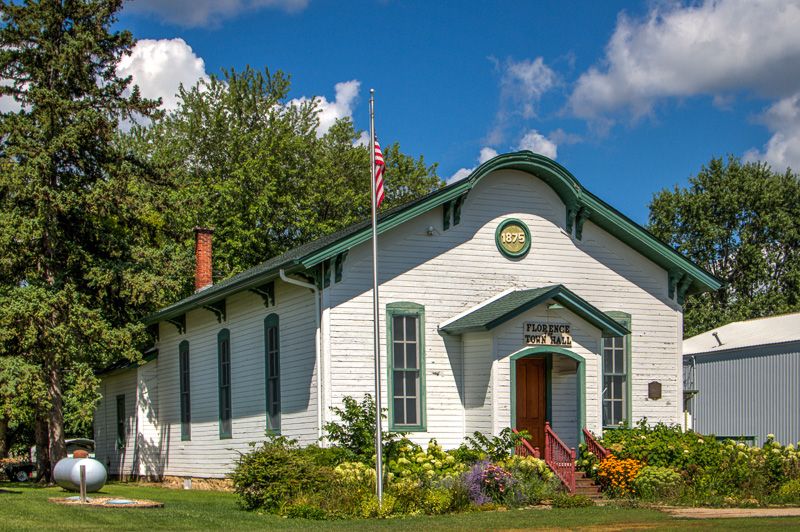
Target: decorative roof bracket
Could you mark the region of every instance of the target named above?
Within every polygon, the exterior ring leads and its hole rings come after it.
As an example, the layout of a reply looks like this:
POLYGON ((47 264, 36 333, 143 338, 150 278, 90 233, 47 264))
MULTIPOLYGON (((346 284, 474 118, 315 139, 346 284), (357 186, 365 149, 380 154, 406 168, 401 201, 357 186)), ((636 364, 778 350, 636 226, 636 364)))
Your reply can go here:
POLYGON ((265 307, 275 306, 275 284, 273 280, 267 283, 250 289, 253 292, 257 294, 262 297, 265 307))
POLYGON ((181 315, 165 320, 177 328, 179 334, 184 334, 186 331, 186 314, 179 314, 181 315))
POLYGON ((591 213, 585 206, 581 206, 578 211, 576 216, 575 227, 575 235, 578 240, 582 240, 582 233, 584 224, 586 220, 590 219, 591 213))
POLYGON ((689 289, 692 283, 692 279, 687 275, 683 277, 683 278, 679 284, 677 290, 677 302, 679 305, 683 305, 685 301, 685 296, 689 289))
POLYGON ((226 300, 222 298, 222 300, 212 303, 203 306, 204 309, 209 311, 215 314, 219 323, 226 321, 226 300))

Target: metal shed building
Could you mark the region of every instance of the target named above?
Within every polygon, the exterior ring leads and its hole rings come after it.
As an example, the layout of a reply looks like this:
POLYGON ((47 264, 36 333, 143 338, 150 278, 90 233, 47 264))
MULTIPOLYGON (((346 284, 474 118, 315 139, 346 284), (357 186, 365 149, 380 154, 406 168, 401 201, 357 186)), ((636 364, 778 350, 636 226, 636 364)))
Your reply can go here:
POLYGON ((785 444, 798 442, 800 438, 800 313, 731 323, 687 339, 683 342, 684 394, 688 425, 698 432, 724 437, 741 438, 762 445, 768 434, 774 434, 777 440, 785 444))

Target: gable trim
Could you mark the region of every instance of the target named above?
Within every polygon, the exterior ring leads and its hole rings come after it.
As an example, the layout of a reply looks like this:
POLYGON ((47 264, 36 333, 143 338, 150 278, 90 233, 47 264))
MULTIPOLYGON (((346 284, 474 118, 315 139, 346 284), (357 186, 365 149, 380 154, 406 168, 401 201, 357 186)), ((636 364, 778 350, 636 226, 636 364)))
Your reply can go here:
MULTIPOLYGON (((498 156, 480 165, 468 178, 444 187, 421 198, 382 213, 377 224, 377 234, 382 234, 424 213, 465 196, 487 175, 500 170, 518 170, 539 178, 554 190, 566 207, 566 227, 571 236, 576 231, 582 233, 584 219, 590 214, 593 223, 669 272, 683 273, 682 287, 684 295, 716 290, 722 286, 722 281, 689 260, 640 226, 584 188, 567 169, 547 157, 527 151, 519 151, 498 156)), ((282 255, 186 298, 157 312, 145 319, 145 323, 153 323, 175 317, 187 311, 219 300, 234 293, 257 286, 277 277, 280 268, 292 273, 310 269, 371 239, 371 225, 365 221, 291 250, 282 255)))

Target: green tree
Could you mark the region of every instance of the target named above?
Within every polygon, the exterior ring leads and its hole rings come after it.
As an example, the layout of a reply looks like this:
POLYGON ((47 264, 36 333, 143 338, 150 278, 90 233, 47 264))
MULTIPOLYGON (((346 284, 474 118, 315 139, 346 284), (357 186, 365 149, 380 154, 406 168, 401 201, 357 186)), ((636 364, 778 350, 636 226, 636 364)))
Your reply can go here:
POLYGON ((800 183, 797 175, 788 170, 784 173, 775 173, 764 163, 743 163, 734 156, 725 161, 721 158, 713 159, 689 180, 688 188, 665 189, 655 194, 650 206, 649 228, 655 235, 724 281, 724 286, 716 292, 687 297, 685 305, 685 333, 687 337, 730 322, 800 310, 800 183))
MULTIPOLYGON (((369 154, 367 148, 355 145, 359 134, 348 119, 337 121, 324 136, 317 137, 319 107, 315 99, 289 100, 290 79, 282 72, 258 71, 248 67, 241 71, 229 70, 198 83, 194 88, 180 88, 178 109, 153 123, 133 128, 130 140, 132 150, 161 168, 173 184, 167 216, 171 227, 178 228, 183 236, 182 246, 187 252, 192 249, 191 227, 208 226, 215 228, 214 259, 217 277, 226 277, 258 264, 291 248, 335 231, 369 216, 369 154)), ((397 144, 387 147, 387 208, 425 194, 443 185, 436 175, 436 165, 426 166, 422 158, 415 159, 402 153, 397 144)))
POLYGON ((167 265, 172 259, 160 229, 165 220, 146 202, 141 201, 157 183, 149 178, 149 169, 120 148, 117 129, 121 120, 152 116, 159 102, 141 99, 137 88, 129 89, 130 80, 117 77, 116 67, 121 55, 129 53, 133 42, 130 32, 110 30, 123 0, 80 0, 11 2, 0 0, 0 77, 9 83, 0 87, 0 95, 14 97, 22 109, 0 115, 0 319, 0 355, 19 357, 38 368, 47 392, 46 424, 52 463, 65 455, 64 396, 66 375, 119 357, 138 358, 137 346, 144 338, 143 326, 132 319, 173 295, 177 287, 170 284, 167 265))

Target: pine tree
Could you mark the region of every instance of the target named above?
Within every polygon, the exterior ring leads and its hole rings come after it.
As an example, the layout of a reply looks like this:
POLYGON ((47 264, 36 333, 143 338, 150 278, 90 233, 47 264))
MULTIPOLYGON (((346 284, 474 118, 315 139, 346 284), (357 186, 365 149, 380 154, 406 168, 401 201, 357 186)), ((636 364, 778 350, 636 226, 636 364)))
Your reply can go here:
POLYGON ((47 393, 47 412, 40 412, 37 426, 47 425, 51 463, 66 455, 64 440, 64 388, 69 373, 119 357, 135 359, 144 336, 143 326, 132 319, 174 293, 165 278, 154 276, 154 263, 170 261, 162 246, 152 244, 159 238, 159 215, 139 199, 158 183, 150 182, 148 168, 119 148, 119 125, 122 120, 153 116, 160 102, 143 99, 129 80, 118 77, 116 67, 121 55, 130 53, 133 42, 130 32, 110 30, 123 0, 28 0, 21 4, 0 0, 0 79, 0 95, 15 99, 21 110, 0 115, 0 355, 20 357, 39 368, 47 393))

